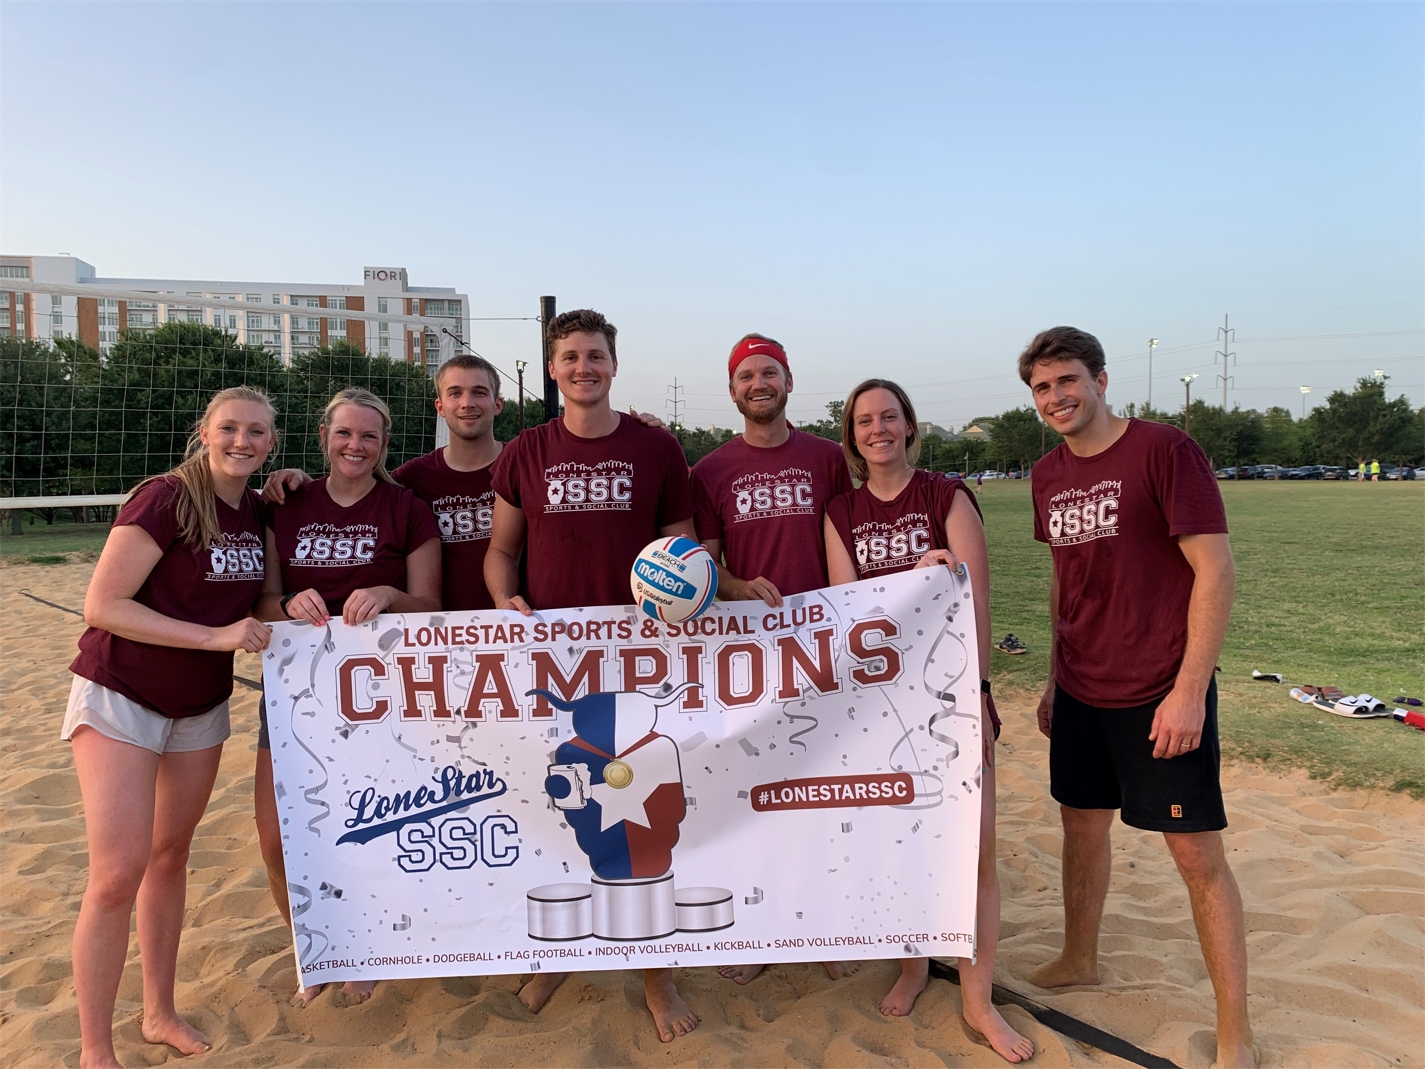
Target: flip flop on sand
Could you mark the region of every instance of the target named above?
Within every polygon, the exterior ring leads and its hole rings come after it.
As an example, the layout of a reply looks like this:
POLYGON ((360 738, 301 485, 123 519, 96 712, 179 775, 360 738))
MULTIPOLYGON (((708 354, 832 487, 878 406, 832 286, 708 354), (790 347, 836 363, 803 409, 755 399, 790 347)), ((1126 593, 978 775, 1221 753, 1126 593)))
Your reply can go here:
POLYGON ((1251 678, 1255 681, 1270 682, 1279 684, 1284 682, 1284 676, 1280 673, 1263 673, 1253 668, 1251 678))
POLYGON ((1010 655, 1021 655, 1027 653, 1027 646, 1012 633, 1008 633, 1001 641, 995 644, 994 648, 1010 655))
POLYGON ((1391 713, 1384 703, 1367 694, 1345 698, 1334 703, 1330 710, 1338 715, 1354 719, 1389 717, 1391 713))

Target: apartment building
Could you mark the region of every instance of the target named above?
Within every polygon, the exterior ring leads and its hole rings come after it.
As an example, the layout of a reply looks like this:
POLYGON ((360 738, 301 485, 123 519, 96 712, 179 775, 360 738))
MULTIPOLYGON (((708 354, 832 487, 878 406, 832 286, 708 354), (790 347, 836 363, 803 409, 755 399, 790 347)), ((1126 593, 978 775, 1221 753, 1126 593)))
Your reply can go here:
POLYGON ((469 336, 470 312, 468 296, 448 287, 411 286, 403 267, 364 267, 360 285, 102 277, 91 264, 72 256, 0 256, 0 334, 41 340, 72 336, 102 352, 119 340, 121 331, 150 329, 169 321, 204 323, 235 335, 241 342, 262 345, 287 360, 340 339, 352 341, 369 353, 433 366, 439 359, 438 328, 426 329, 403 323, 342 317, 346 310, 448 319, 450 331, 462 339, 469 336), (45 282, 62 286, 65 292, 45 293, 45 282), (153 297, 142 301, 128 295, 139 293, 153 297), (92 288, 93 297, 73 292, 92 288))

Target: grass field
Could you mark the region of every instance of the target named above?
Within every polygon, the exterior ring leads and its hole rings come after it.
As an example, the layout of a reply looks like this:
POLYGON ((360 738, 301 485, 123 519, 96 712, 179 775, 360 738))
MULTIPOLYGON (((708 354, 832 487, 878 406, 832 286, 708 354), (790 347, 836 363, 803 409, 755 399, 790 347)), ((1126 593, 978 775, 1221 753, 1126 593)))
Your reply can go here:
MULTIPOLYGON (((1425 796, 1425 735, 1391 720, 1349 721, 1291 701, 1286 693, 1293 684, 1336 684, 1351 695, 1365 691, 1388 702, 1400 693, 1425 698, 1425 483, 1222 483, 1238 570, 1237 603, 1220 662, 1220 720, 1224 753, 1231 758, 1302 769, 1336 786, 1378 787, 1425 796), (1251 682, 1252 668, 1286 674, 1283 686, 1251 682)), ((1047 673, 1049 550, 1033 540, 1028 482, 988 482, 980 494, 990 548, 995 637, 1013 630, 1031 649, 1021 658, 994 653, 995 686, 1038 692, 1047 673)), ((0 531, 0 552, 7 558, 59 563, 63 554, 98 554, 108 526, 35 523, 18 539, 0 531)))
MULTIPOLYGON (((1336 786, 1387 788, 1425 797, 1425 734, 1388 719, 1351 721, 1296 703, 1286 693, 1295 684, 1336 684, 1349 694, 1367 692, 1387 702, 1402 694, 1425 698, 1425 483, 1265 483, 1221 483, 1238 571, 1236 608, 1219 663, 1220 727, 1226 757, 1302 769, 1336 786), (1251 669, 1285 673, 1284 686, 1251 682, 1251 669)), ((1047 673, 1049 550, 1033 540, 1029 483, 995 481, 980 493, 990 551, 995 637, 1013 630, 1031 649, 1021 658, 994 653, 995 684, 1038 691, 1047 673)))

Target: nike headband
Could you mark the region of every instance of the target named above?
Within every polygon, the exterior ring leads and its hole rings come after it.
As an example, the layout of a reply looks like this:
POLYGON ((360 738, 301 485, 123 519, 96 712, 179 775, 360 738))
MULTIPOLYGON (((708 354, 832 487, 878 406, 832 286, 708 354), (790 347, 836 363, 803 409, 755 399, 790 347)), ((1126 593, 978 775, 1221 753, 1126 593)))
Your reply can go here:
POLYGON ((729 357, 728 370, 730 379, 734 376, 739 365, 749 356, 760 355, 766 356, 781 364, 786 371, 790 373, 787 357, 781 346, 775 342, 764 338, 748 337, 738 344, 729 357))

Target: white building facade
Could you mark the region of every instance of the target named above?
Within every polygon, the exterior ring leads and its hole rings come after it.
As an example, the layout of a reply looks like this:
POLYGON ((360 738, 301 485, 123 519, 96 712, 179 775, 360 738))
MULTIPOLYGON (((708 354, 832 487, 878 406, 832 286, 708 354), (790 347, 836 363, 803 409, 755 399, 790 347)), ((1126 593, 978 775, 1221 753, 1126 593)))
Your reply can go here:
POLYGON ((72 256, 0 256, 0 334, 46 341, 71 336, 103 353, 119 339, 122 330, 150 330, 170 320, 203 323, 233 334, 241 343, 260 344, 286 361, 343 339, 371 354, 433 367, 440 361, 437 331, 400 322, 342 317, 342 311, 431 317, 462 339, 470 337, 470 299, 449 287, 410 286, 403 267, 365 267, 360 285, 102 277, 91 264, 72 256), (43 292, 44 282, 60 284, 70 291, 92 285, 97 293, 92 297, 43 292), (152 300, 122 299, 103 295, 103 290, 152 293, 152 300), (231 302, 231 308, 210 306, 213 300, 231 302), (184 301, 189 298, 203 299, 203 305, 184 301), (5 285, 24 285, 27 293, 5 285))

